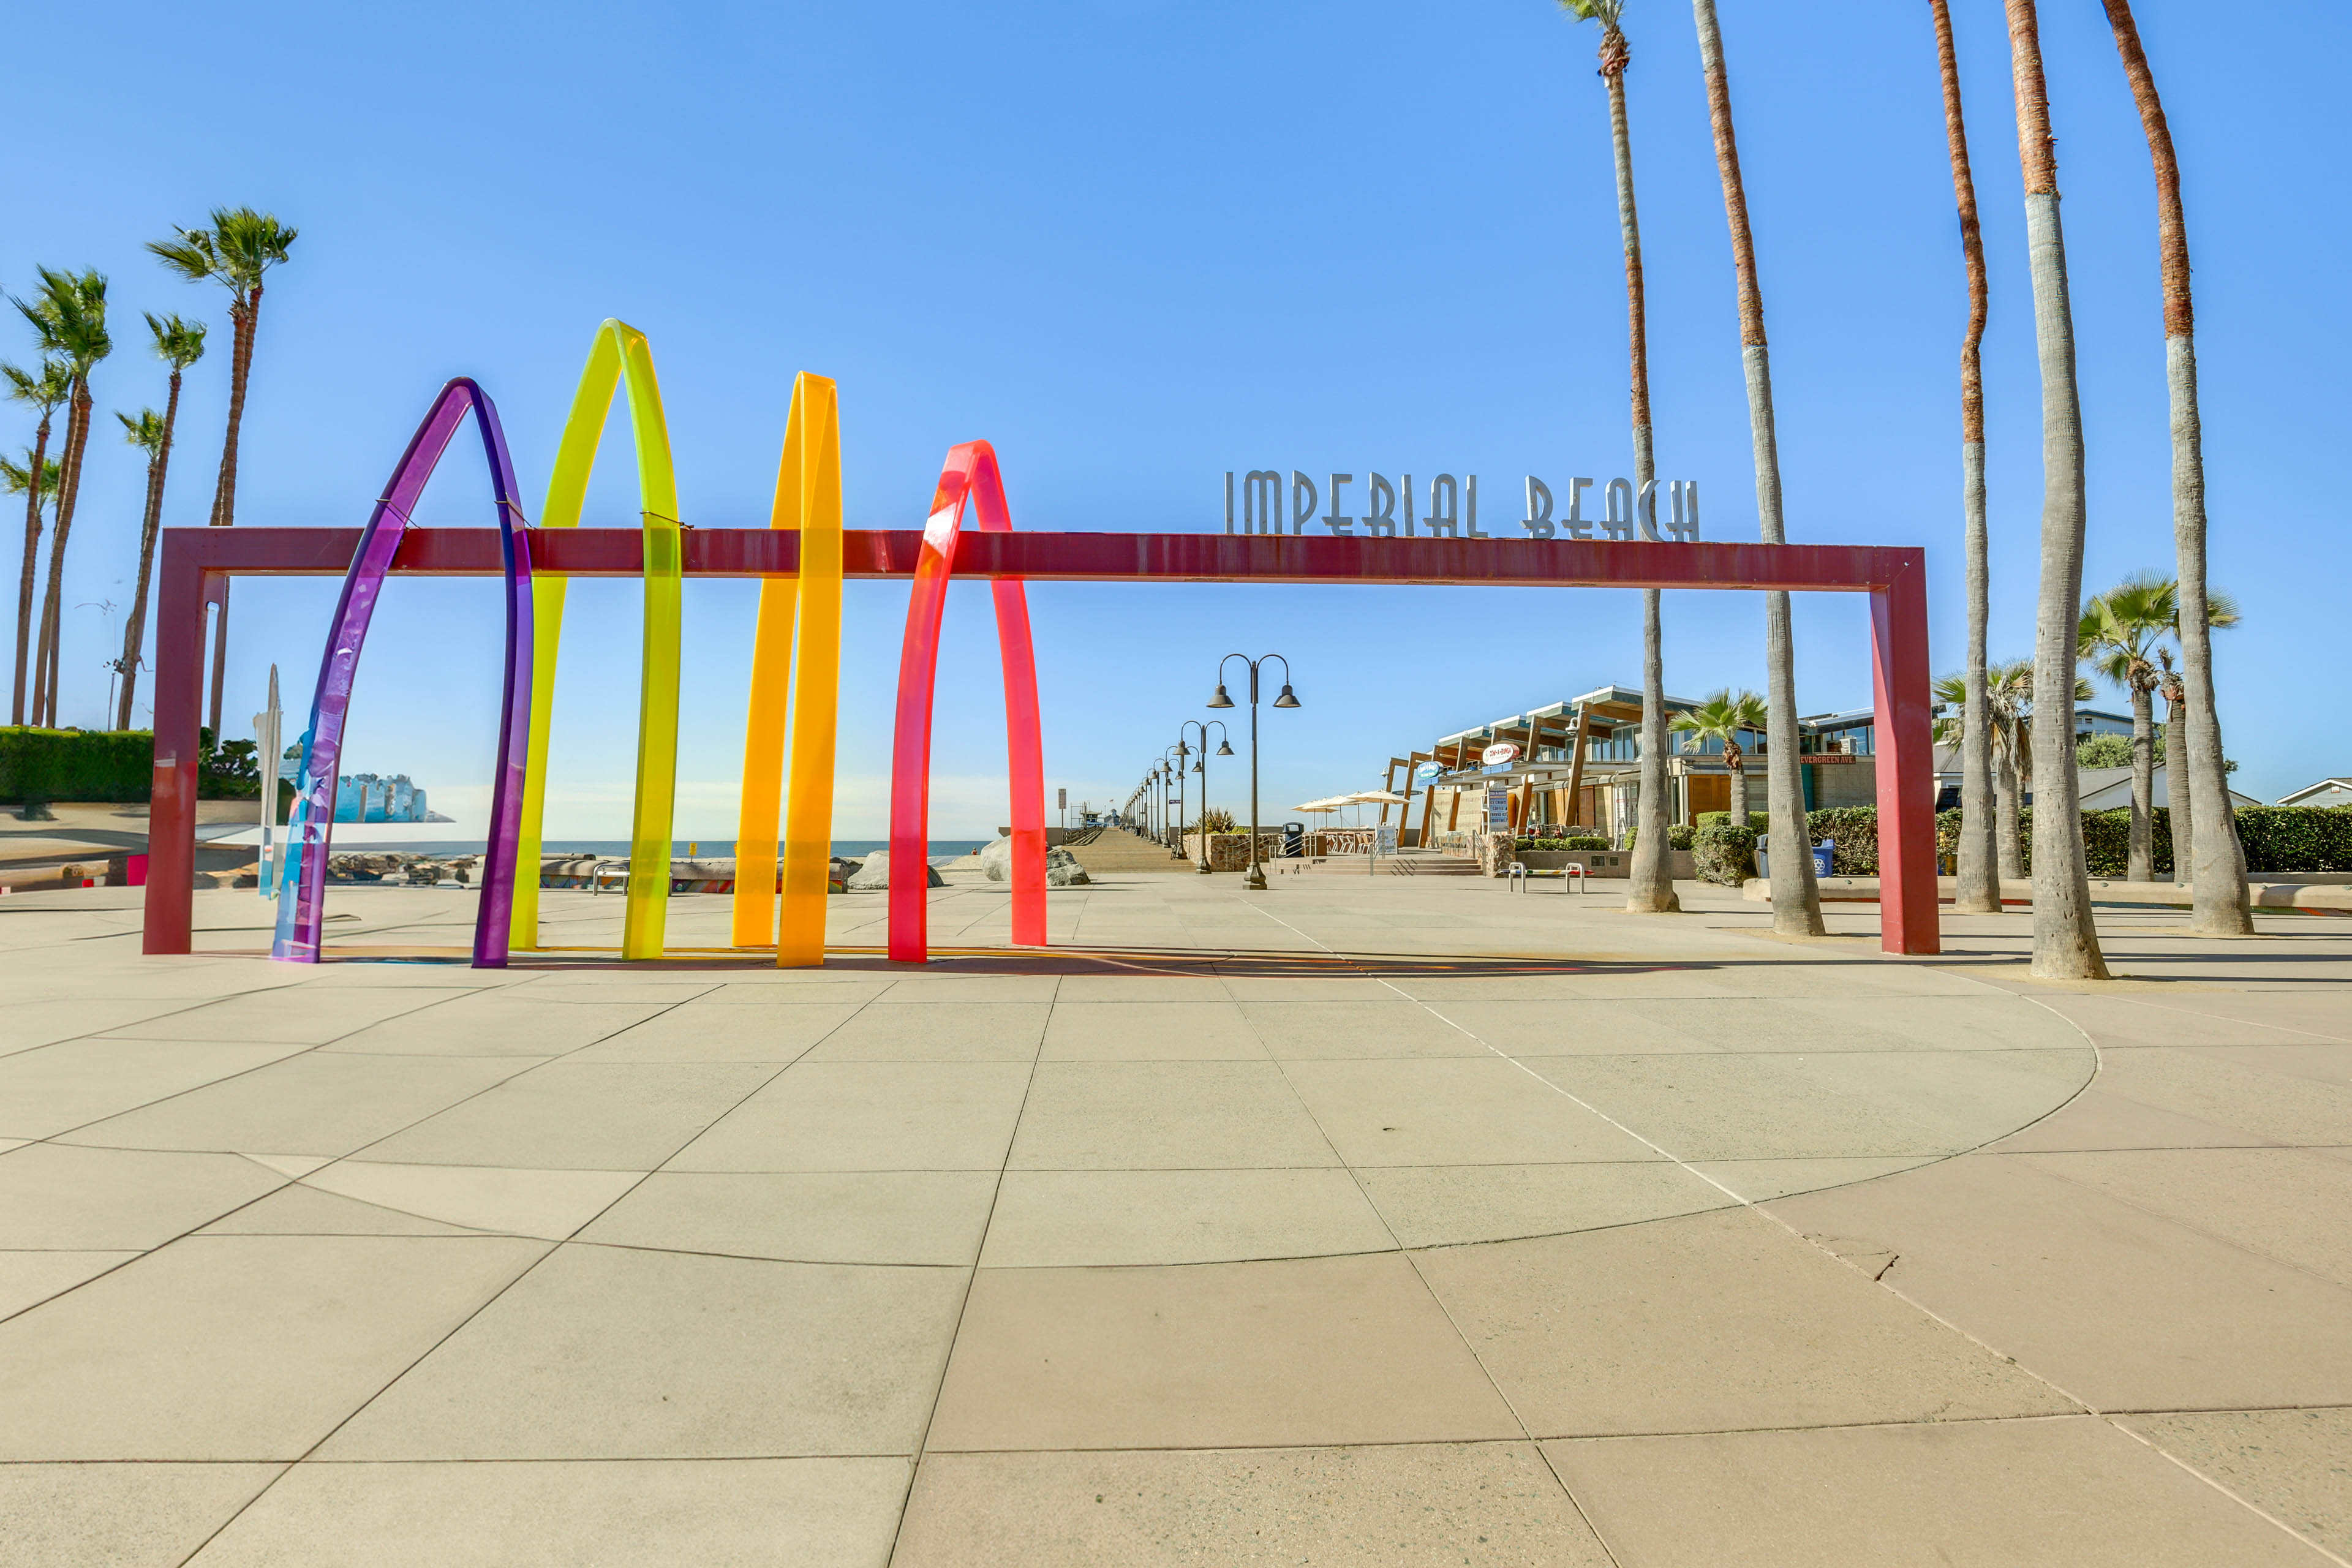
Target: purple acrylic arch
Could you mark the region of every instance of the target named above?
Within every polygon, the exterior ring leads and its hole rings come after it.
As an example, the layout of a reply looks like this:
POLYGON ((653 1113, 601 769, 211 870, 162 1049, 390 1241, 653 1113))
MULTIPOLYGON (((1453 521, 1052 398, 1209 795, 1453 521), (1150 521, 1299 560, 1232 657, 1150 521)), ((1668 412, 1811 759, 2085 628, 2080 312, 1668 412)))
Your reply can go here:
MULTIPOLYGON (((520 816, 530 732, 533 639, 531 574, 526 520, 519 503, 514 473, 495 406, 473 380, 458 377, 445 386, 401 458, 359 541, 334 616, 313 701, 291 819, 272 958, 291 962, 318 963, 325 876, 342 739, 350 698, 367 627, 416 500, 468 411, 473 413, 484 444, 497 508, 504 568, 507 647, 499 743, 474 947, 475 967, 503 967, 507 961, 520 816)), ((265 788, 273 772, 273 759, 264 759, 265 788)))

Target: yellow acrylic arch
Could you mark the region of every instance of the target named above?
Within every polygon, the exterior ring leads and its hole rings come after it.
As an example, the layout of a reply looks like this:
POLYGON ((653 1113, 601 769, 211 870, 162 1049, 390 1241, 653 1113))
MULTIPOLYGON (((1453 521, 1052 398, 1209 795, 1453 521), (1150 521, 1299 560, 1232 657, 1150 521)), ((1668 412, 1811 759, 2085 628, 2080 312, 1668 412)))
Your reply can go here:
POLYGON ((818 966, 824 960, 838 680, 843 563, 837 390, 831 379, 803 373, 795 381, 772 512, 772 528, 799 532, 797 576, 763 579, 754 644, 732 910, 732 944, 761 948, 774 940, 779 967, 818 966), (782 910, 780 929, 775 912, 780 805, 787 798, 782 839, 782 910), (791 768, 789 797, 783 795, 788 698, 791 768))
MULTIPOLYGON (((662 954, 671 860, 678 726, 682 604, 682 546, 673 462, 658 387, 646 335, 614 319, 598 328, 562 438, 540 527, 576 527, 615 387, 626 377, 644 531, 644 642, 632 844, 622 949, 624 959, 656 959, 662 954)), ((535 580, 535 647, 530 757, 525 782, 510 946, 532 951, 539 947, 539 885, 549 738, 567 579, 543 574, 535 580)))

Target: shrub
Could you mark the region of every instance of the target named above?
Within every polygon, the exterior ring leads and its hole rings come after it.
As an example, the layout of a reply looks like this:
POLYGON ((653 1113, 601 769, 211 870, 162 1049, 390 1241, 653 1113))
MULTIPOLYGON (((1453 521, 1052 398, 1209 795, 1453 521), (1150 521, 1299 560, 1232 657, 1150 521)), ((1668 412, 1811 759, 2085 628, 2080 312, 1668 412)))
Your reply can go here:
POLYGON ((1817 843, 1826 838, 1833 844, 1832 874, 1843 876, 1872 876, 1879 870, 1877 811, 1874 806, 1822 808, 1807 814, 1809 842, 1817 843))
POLYGON ((1705 824, 1696 829, 1694 840, 1695 870, 1701 881, 1736 887, 1756 873, 1755 850, 1758 835, 1753 828, 1734 826, 1727 821, 1705 824))
POLYGON ((2352 807, 2243 807, 2234 814, 2249 874, 2352 870, 2352 807))
MULTIPOLYGON (((1696 818, 1697 830, 1711 826, 1729 826, 1730 815, 1727 811, 1699 812, 1696 818)), ((1759 834, 1769 831, 1768 813, 1760 809, 1748 811, 1747 826, 1759 834)))
POLYGON ((1605 850, 1611 847, 1606 838, 1593 836, 1575 836, 1560 837, 1521 837, 1516 840, 1515 848, 1521 851, 1584 851, 1605 850))
POLYGON ((1227 834, 1236 831, 1236 823, 1233 812, 1224 808, 1211 808, 1202 812, 1192 826, 1193 831, 1208 834, 1227 834))
POLYGON ((2129 767, 2134 763, 2134 742, 2130 736, 2110 733, 2099 733, 2082 738, 2076 744, 2076 762, 2080 768, 2129 767))

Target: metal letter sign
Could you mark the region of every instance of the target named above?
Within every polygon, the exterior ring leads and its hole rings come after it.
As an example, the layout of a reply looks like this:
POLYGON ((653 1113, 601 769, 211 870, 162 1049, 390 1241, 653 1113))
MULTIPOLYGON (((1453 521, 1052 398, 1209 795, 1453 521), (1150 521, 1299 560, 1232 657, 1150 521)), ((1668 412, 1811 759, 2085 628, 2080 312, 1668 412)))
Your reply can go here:
MULTIPOLYGON (((1299 469, 1289 470, 1290 494, 1286 519, 1281 469, 1253 469, 1240 475, 1238 511, 1235 471, 1225 472, 1223 530, 1226 534, 1300 534, 1312 521, 1335 535, 1391 538, 1434 537, 1480 539, 1496 537, 1478 528, 1476 475, 1437 474, 1428 484, 1425 510, 1416 519, 1416 492, 1411 473, 1395 484, 1378 472, 1367 475, 1367 511, 1360 516, 1341 512, 1340 491, 1356 481, 1353 474, 1327 471, 1329 510, 1318 517, 1316 509, 1326 500, 1314 480, 1299 469)), ((1585 512, 1585 493, 1598 482, 1591 478, 1572 477, 1562 492, 1566 510, 1555 516, 1555 491, 1543 478, 1526 475, 1527 515, 1518 521, 1525 537, 1538 540, 1591 540, 1595 520, 1608 539, 1625 541, 1698 542, 1700 536, 1697 482, 1691 480, 1667 480, 1664 497, 1669 515, 1662 522, 1657 482, 1637 489, 1625 478, 1612 479, 1601 486, 1606 515, 1599 521, 1585 512)))

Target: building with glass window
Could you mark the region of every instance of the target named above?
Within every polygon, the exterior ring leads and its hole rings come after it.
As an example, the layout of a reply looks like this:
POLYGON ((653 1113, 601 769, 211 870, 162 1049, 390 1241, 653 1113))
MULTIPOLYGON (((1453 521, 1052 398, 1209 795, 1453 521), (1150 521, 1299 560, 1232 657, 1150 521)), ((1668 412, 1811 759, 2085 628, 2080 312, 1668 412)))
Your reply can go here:
MULTIPOLYGON (((1402 843, 1463 847, 1476 831, 1549 832, 1575 828, 1622 846, 1634 825, 1639 786, 1642 697, 1639 689, 1612 685, 1449 734, 1388 761, 1387 787, 1412 797, 1402 812, 1402 843)), ((1876 804, 1874 710, 1864 709, 1800 717, 1801 776, 1808 809, 1876 804)), ((1685 824, 1730 806, 1731 775, 1720 738, 1675 733, 1667 760, 1672 820, 1685 824)), ((1750 811, 1764 811, 1769 744, 1760 731, 1739 733, 1750 811)), ((1959 765, 1957 746, 1936 748, 1939 805, 1957 805, 1959 765)), ((2130 715, 2078 707, 2077 733, 2131 733, 2130 715)), ((1696 709, 1700 702, 1669 695, 1664 701, 1670 715, 1696 709)))

